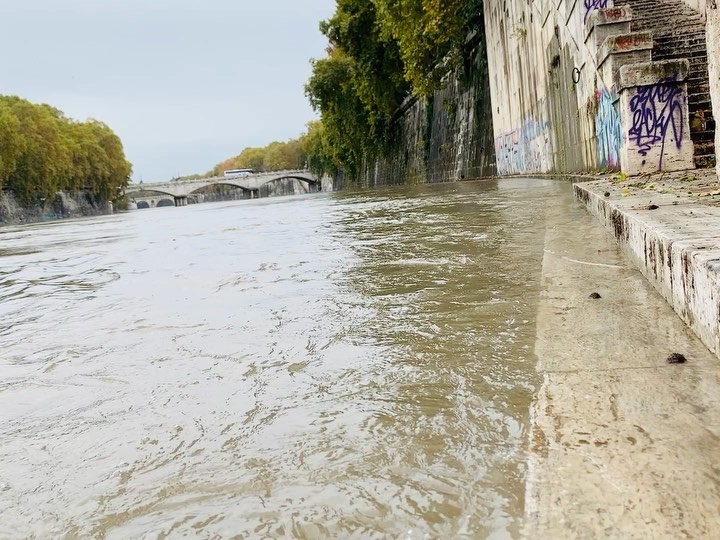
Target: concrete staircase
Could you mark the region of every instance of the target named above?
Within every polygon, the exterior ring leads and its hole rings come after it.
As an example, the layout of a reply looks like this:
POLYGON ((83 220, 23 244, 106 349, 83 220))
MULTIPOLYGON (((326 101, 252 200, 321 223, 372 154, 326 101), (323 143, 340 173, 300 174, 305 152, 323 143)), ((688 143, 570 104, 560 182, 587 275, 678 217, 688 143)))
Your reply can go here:
POLYGON ((688 7, 680 0, 623 0, 623 4, 629 5, 632 10, 630 25, 632 32, 650 32, 653 38, 652 61, 688 59, 689 63, 689 71, 686 79, 689 115, 690 135, 694 145, 694 157, 695 165, 700 168, 713 167, 715 163, 715 125, 709 91, 709 83, 705 29, 705 16, 688 7))

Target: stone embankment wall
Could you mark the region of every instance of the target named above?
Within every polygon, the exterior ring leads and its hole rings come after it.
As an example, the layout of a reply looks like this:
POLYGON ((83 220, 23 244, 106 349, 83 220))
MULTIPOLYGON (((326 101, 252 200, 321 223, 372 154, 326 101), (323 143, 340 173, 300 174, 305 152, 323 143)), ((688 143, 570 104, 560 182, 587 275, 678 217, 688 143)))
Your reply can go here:
POLYGON ((574 172, 606 166, 616 168, 619 158, 619 121, 609 93, 600 78, 594 51, 585 41, 586 2, 509 0, 502 2, 485 2, 485 14, 494 135, 498 173, 502 175, 553 172, 574 172), (602 152, 598 151, 598 140, 602 140, 602 152), (602 120, 596 129, 596 116, 602 120))
MULTIPOLYGON (((709 88, 713 106, 713 112, 715 119, 720 118, 720 1, 716 0, 709 0, 706 7, 707 19, 706 33, 707 37, 707 48, 709 79, 709 88)), ((715 143, 716 153, 720 148, 720 130, 715 130, 715 143)), ((720 177, 720 159, 716 159, 716 164, 718 176, 720 177)))
MULTIPOLYGON (((468 39, 466 66, 448 80, 444 88, 429 99, 410 99, 397 113, 397 139, 390 157, 368 161, 361 172, 360 182, 363 187, 391 184, 457 181, 496 175, 486 53, 484 47, 484 35, 478 34, 468 39)), ((336 187, 343 187, 342 178, 337 178, 336 187)))
POLYGON ((99 215, 113 212, 111 203, 100 205, 95 204, 87 193, 75 193, 71 194, 59 192, 53 200, 46 200, 43 204, 27 208, 22 207, 10 192, 0 192, 0 225, 18 224, 99 215))
POLYGON ((428 100, 408 101, 398 116, 398 146, 387 159, 369 160, 360 175, 363 186, 393 183, 454 181, 495 174, 502 175, 620 170, 630 175, 716 166, 720 139, 715 120, 720 113, 720 0, 506 0, 484 3, 485 45, 476 41, 472 57, 465 70, 447 81, 446 87, 428 100))
POLYGON ((629 174, 683 169, 714 165, 715 124, 708 94, 708 80, 704 14, 707 0, 630 0, 614 2, 610 0, 509 0, 484 3, 497 170, 500 175, 534 173, 621 170, 629 174))

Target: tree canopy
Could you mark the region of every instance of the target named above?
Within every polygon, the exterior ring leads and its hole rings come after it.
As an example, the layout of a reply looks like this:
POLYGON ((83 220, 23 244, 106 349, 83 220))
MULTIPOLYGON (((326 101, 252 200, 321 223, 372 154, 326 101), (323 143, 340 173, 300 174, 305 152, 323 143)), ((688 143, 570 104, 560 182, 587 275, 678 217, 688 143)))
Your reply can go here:
POLYGON ((208 175, 215 176, 221 176, 224 171, 232 169, 251 169, 258 172, 301 169, 305 167, 307 158, 302 141, 298 139, 292 139, 286 142, 275 141, 264 147, 248 147, 236 156, 225 160, 217 164, 208 175))
POLYGON ((75 191, 87 189, 99 203, 118 197, 122 188, 128 183, 132 165, 125 159, 122 143, 109 127, 99 121, 77 122, 65 117, 62 112, 48 105, 37 105, 15 96, 0 96, 0 187, 13 193, 23 205, 31 205, 53 196, 60 190, 75 191))
POLYGON ((394 139, 394 116, 409 96, 428 97, 440 87, 445 76, 460 68, 465 40, 482 18, 482 0, 337 0, 336 11, 330 19, 321 23, 320 28, 330 41, 326 58, 312 60, 313 73, 305 89, 311 104, 321 115, 324 156, 314 159, 315 163, 324 163, 327 173, 340 168, 352 178, 357 175, 364 159, 371 159, 392 152, 394 139))

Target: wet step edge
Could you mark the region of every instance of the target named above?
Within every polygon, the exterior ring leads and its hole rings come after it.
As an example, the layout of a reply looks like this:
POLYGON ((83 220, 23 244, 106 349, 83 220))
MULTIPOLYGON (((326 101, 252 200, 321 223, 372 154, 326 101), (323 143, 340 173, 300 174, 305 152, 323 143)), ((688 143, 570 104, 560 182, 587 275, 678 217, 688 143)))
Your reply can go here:
POLYGON ((716 356, 720 359, 720 208, 707 206, 670 194, 650 193, 625 197, 621 193, 622 186, 609 186, 607 180, 574 184, 575 195, 615 238, 631 261, 673 308, 681 318, 716 356))

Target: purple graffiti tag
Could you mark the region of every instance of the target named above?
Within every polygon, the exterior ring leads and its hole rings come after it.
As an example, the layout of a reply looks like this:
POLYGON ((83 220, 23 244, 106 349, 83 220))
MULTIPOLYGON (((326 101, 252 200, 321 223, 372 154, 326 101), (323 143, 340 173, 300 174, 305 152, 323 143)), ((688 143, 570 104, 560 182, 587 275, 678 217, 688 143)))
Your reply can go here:
POLYGON ((608 0, 584 0, 585 14, 584 21, 586 22, 591 12, 596 9, 603 9, 608 7, 608 0))
MULTIPOLYGON (((667 136, 671 127, 676 147, 681 149, 684 132, 684 113, 683 109, 684 97, 680 87, 675 84, 675 78, 664 79, 653 85, 638 88, 638 92, 630 101, 630 108, 633 115, 632 125, 628 132, 628 138, 638 146, 638 152, 645 158, 654 145, 660 144, 659 168, 662 169, 662 164, 667 136)), ((643 166, 647 160, 642 161, 643 166)))

